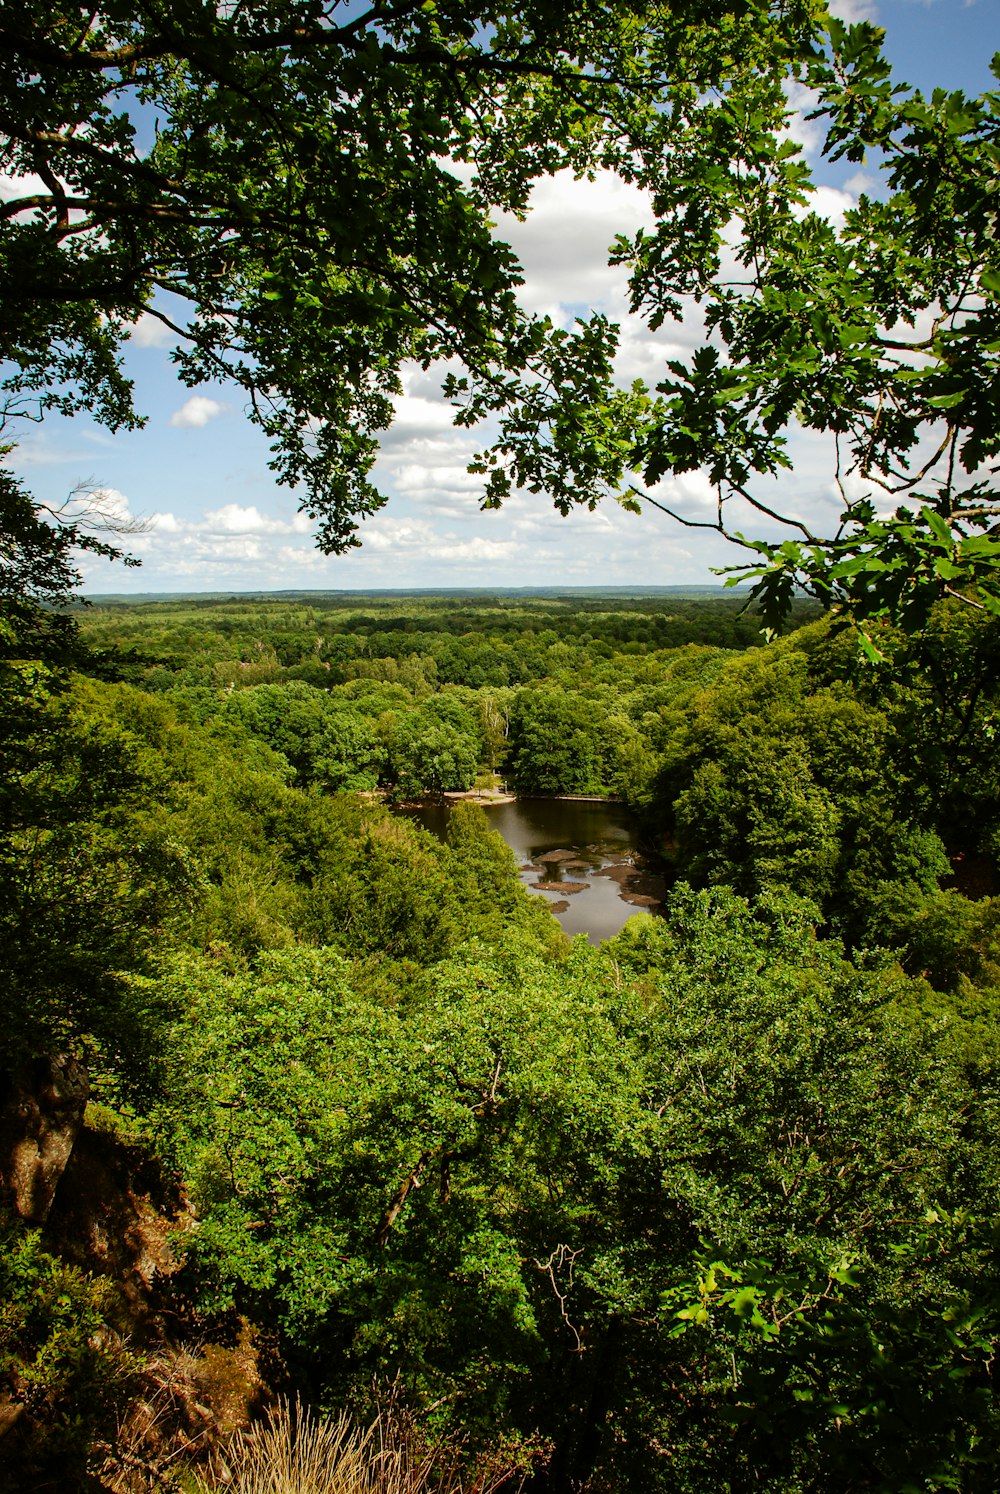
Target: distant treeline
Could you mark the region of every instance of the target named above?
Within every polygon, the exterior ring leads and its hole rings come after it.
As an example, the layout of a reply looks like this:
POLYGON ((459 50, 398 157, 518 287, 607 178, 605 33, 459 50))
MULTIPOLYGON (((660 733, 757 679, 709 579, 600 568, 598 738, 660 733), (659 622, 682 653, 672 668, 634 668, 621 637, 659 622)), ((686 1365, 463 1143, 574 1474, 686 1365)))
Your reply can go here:
MULTIPOLYGON (((638 753, 635 692, 653 686, 667 674, 715 666, 689 650, 740 650, 761 645, 759 627, 735 597, 672 600, 667 612, 657 599, 569 602, 549 598, 457 609, 449 599, 420 599, 403 611, 398 598, 373 598, 366 607, 293 606, 287 601, 160 602, 88 608, 82 618, 85 632, 113 677, 168 696, 185 718, 237 720, 286 756, 300 785, 313 783, 329 791, 383 788, 408 798, 471 787, 480 772, 500 772, 521 792, 633 794, 630 773, 638 753)), ((803 603, 801 617, 816 612, 803 603)))
MULTIPOLYGON (((600 679, 603 665, 622 652, 640 657, 692 643, 739 650, 761 644, 759 624, 740 598, 724 596, 710 599, 619 599, 511 601, 487 599, 459 608, 449 599, 422 599, 403 608, 397 598, 373 599, 366 606, 238 599, 103 605, 87 610, 83 619, 88 635, 103 646, 130 647, 137 652, 129 676, 156 685, 155 664, 190 683, 224 683, 295 678, 324 687, 358 677, 398 678, 400 668, 409 678, 472 687, 516 685, 580 669, 600 679), (229 664, 244 666, 228 675, 229 664)), ((795 609, 794 626, 817 615, 816 605, 802 601, 795 609)))

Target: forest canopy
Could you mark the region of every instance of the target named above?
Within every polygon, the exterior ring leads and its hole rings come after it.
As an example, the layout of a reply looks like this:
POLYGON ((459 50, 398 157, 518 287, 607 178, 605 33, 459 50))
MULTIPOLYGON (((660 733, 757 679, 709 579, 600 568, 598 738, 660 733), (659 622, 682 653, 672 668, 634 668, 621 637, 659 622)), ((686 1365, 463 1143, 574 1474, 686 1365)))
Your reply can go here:
POLYGON ((0 10, 0 298, 0 439, 33 420, 88 411, 113 432, 141 425, 122 350, 143 315, 170 326, 181 381, 233 386, 330 553, 350 547, 382 502, 372 467, 407 365, 438 368, 461 425, 483 425, 482 504, 524 488, 573 506, 659 504, 659 479, 697 470, 716 487, 715 530, 747 548, 757 602, 550 597, 538 602, 302 598, 70 608, 81 549, 119 556, 126 543, 82 500, 52 511, 0 468, 0 957, 6 1006, 0 1045, 0 1447, 14 1490, 230 1487, 246 1421, 279 1393, 369 1424, 388 1404, 417 1458, 443 1448, 463 1488, 661 1494, 984 1494, 997 1488, 1000 1039, 1000 588, 997 583, 998 97, 918 92, 891 79, 875 26, 845 26, 812 0, 536 0, 526 5, 180 0, 28 1, 0 10), (565 328, 519 304, 520 267, 490 220, 528 211, 536 180, 608 170, 651 194, 655 227, 613 246, 650 327, 701 315, 703 343, 644 385, 615 383, 616 329, 599 315, 565 328), (498 786, 522 793, 615 796, 635 814, 670 891, 600 948, 566 937, 478 805, 458 803, 440 839, 396 811, 397 801, 498 786), (835 224, 821 215, 790 125, 789 85, 805 91, 831 161, 874 160, 881 184, 835 224), (802 429, 831 436, 840 514, 824 534, 764 498, 802 429), (867 668, 828 610, 850 610, 868 646, 867 668), (740 530, 745 511, 772 526, 762 540, 740 530))
POLYGON ((868 620, 887 612, 915 628, 944 592, 989 609, 997 605, 994 462, 1000 263, 995 241, 998 100, 935 92, 929 100, 890 78, 877 27, 844 25, 813 4, 643 3, 495 6, 401 3, 364 9, 304 0, 224 6, 180 0, 170 5, 22 5, 0 16, 3 164, 15 187, 0 211, 4 433, 47 411, 89 410, 114 430, 140 421, 119 356, 128 330, 143 313, 166 321, 180 339, 174 359, 185 383, 232 382, 271 444, 273 470, 317 521, 319 545, 335 553, 358 542, 359 524, 385 502, 370 473, 407 362, 440 366, 460 424, 496 421, 479 461, 484 506, 497 506, 515 486, 546 493, 563 512, 606 499, 664 507, 655 485, 667 474, 702 471, 717 490, 717 516, 704 522, 743 546, 770 625, 783 615, 796 583, 868 620), (629 267, 633 309, 654 326, 699 314, 704 343, 651 384, 615 385, 616 328, 598 315, 567 329, 520 309, 517 258, 489 229, 492 215, 528 210, 533 181, 565 168, 579 175, 610 169, 651 194, 655 228, 615 241, 613 258, 629 267), (879 184, 836 224, 817 213, 808 168, 788 131, 790 83, 805 85, 831 161, 872 159, 879 184), (828 434, 841 511, 832 532, 817 532, 791 508, 775 531, 770 478, 790 466, 790 441, 800 428, 828 434))
POLYGON ((227 1444, 222 1405, 255 1412, 238 1369, 255 1363, 263 1396, 284 1392, 367 1425, 391 1392, 420 1436, 458 1457, 465 1489, 488 1467, 545 1494, 747 1494, 764 1486, 781 1494, 984 1494, 996 1487, 1000 1052, 998 622, 950 601, 937 608, 924 646, 896 630, 888 665, 860 672, 851 639, 798 602, 796 628, 767 648, 737 598, 313 596, 98 604, 79 611, 84 651, 73 674, 23 661, 34 684, 0 734, 0 942, 8 1020, 0 1036, 0 1115, 9 1129, 12 1095, 29 1115, 55 1059, 83 1070, 89 1098, 55 1195, 0 1216, 0 1397, 24 1409, 4 1448, 12 1490, 96 1488, 127 1494, 136 1475, 175 1494, 227 1444), (566 937, 476 803, 454 803, 443 840, 392 808, 392 800, 498 780, 527 793, 606 793, 627 800, 671 887, 658 917, 641 912, 599 948, 566 937), (152 1236, 158 1272, 141 1275, 152 1236))

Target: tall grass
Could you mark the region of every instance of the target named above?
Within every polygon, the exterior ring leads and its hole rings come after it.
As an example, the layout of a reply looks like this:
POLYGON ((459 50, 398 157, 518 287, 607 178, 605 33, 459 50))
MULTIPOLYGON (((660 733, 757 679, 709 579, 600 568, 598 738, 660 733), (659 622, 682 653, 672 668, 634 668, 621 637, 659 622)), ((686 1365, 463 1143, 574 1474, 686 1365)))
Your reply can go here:
POLYGON ((517 1489, 523 1481, 522 1471, 509 1468, 475 1472, 463 1480, 459 1459, 452 1450, 414 1448, 412 1436, 395 1428, 385 1416, 361 1431, 343 1414, 336 1420, 321 1420, 297 1403, 281 1402, 264 1423, 255 1425, 230 1447, 225 1474, 208 1481, 202 1476, 196 1487, 201 1494, 290 1494, 491 1494, 505 1486, 517 1489))

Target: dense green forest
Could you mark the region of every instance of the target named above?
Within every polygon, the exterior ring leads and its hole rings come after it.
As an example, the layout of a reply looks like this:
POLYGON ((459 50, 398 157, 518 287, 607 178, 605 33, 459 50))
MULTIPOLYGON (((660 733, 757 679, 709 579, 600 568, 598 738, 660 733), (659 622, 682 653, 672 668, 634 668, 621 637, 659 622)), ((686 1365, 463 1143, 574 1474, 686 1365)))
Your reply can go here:
POLYGON ((494 1494, 992 1494, 1000 1480, 1000 1159, 1000 491, 999 95, 918 89, 892 75, 878 26, 833 15, 823 0, 379 0, 24 0, 0 8, 0 1076, 0 1470, 11 1494, 494 1494), (531 494, 566 515, 611 501, 725 541, 755 609, 731 597, 236 597, 75 606, 83 555, 132 562, 123 494, 85 482, 60 495, 44 474, 54 448, 15 442, 50 417, 86 416, 94 452, 146 420, 127 347, 168 337, 172 373, 243 412, 326 555, 345 554, 390 497, 383 444, 411 374, 426 375, 478 449, 459 457, 485 510, 531 494), (670 890, 599 947, 567 938, 475 801, 456 802, 441 840, 397 812, 408 802, 503 785, 520 795, 609 796, 635 814, 670 890), (649 214, 606 225, 616 288, 593 305, 628 307, 649 354, 633 379, 621 326, 589 306, 532 307, 527 272, 498 225, 527 216, 538 183, 605 179, 649 214), (314 1448, 330 1476, 281 1474, 282 1447, 301 1467, 314 1448))
POLYGON ((364 1423, 391 1403, 420 1444, 452 1447, 467 1489, 527 1481, 536 1490, 981 1490, 996 1487, 998 1419, 994 1359, 1000 1324, 995 1230, 1000 1184, 1000 950, 997 624, 965 607, 942 605, 922 641, 885 634, 883 667, 861 662, 849 631, 806 610, 782 640, 765 647, 737 599, 382 598, 110 602, 66 616, 39 613, 5 672, 2 924, 8 1020, 2 1033, 7 1132, 19 1104, 64 1115, 74 1081, 87 1105, 63 1172, 38 1167, 5 1227, 0 1355, 12 1488, 185 1488, 251 1410, 279 1393, 364 1423), (536 793, 616 793, 631 803, 674 881, 662 916, 638 915, 599 949, 565 937, 474 803, 454 808, 445 843, 392 813, 391 802, 480 782, 536 793))

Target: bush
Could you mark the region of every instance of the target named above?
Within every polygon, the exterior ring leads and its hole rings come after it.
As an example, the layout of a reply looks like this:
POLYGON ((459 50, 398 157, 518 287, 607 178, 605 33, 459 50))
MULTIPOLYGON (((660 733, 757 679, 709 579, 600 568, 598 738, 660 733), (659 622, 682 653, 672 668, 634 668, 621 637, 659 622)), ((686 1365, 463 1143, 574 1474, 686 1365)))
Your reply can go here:
POLYGON ((13 1432, 4 1440, 7 1494, 33 1494, 46 1489, 65 1491, 86 1487, 87 1471, 95 1441, 112 1436, 131 1386, 135 1362, 119 1345, 106 1320, 117 1302, 110 1283, 94 1279, 44 1251, 39 1235, 14 1222, 0 1224, 0 1398, 21 1409, 13 1432))

